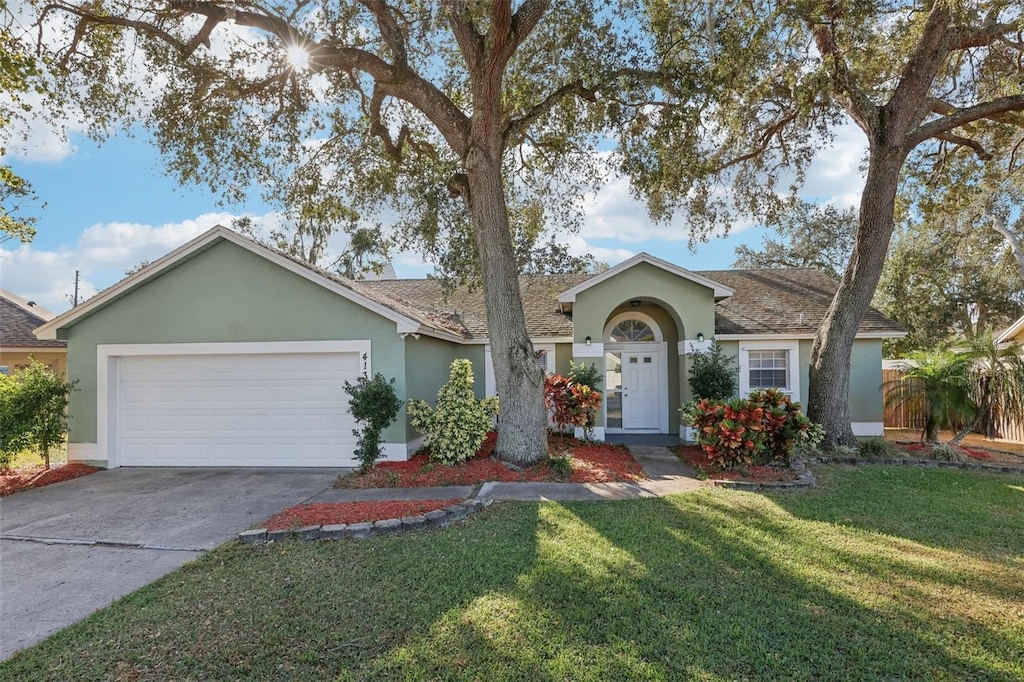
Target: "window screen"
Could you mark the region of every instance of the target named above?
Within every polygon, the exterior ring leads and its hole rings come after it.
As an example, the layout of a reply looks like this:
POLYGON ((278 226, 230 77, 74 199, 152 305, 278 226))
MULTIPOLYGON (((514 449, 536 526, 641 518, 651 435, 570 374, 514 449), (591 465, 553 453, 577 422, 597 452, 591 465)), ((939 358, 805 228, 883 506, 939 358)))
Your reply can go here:
POLYGON ((775 388, 786 389, 790 387, 788 367, 789 350, 748 350, 749 370, 749 384, 751 389, 775 388))

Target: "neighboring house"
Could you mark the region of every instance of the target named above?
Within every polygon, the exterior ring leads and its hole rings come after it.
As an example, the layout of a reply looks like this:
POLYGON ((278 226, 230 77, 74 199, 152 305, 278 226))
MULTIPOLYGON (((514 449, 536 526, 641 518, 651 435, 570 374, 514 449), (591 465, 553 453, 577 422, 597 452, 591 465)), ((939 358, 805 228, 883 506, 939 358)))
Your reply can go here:
MULTIPOLYGON (((270 466, 352 466, 354 439, 343 381, 377 372, 394 379, 401 399, 434 399, 456 357, 473 361, 478 395, 495 392, 482 291, 459 290, 446 299, 437 280, 351 281, 314 268, 218 226, 37 330, 40 339, 67 339, 72 378, 80 382, 71 398, 69 459, 102 462, 107 465, 270 466)), ((685 352, 716 339, 739 360, 741 393, 757 387, 775 387, 806 401, 812 336, 834 293, 835 282, 813 270, 691 272, 644 253, 599 274, 522 277, 521 284, 527 327, 544 370, 566 373, 571 360, 596 364, 604 373, 605 400, 594 436, 601 439, 610 432, 679 433, 678 405, 689 397, 685 352)), ((881 340, 905 334, 897 324, 871 309, 862 324, 853 348, 850 405, 854 431, 862 436, 882 434, 881 340)), ((386 458, 405 460, 422 441, 405 418, 384 431, 386 458)))
POLYGON ((66 349, 66 342, 54 339, 39 339, 33 334, 33 330, 54 318, 55 314, 34 303, 8 291, 0 289, 0 373, 7 374, 28 365, 31 357, 48 366, 53 372, 62 377, 67 376, 66 349))
POLYGON ((1003 347, 1008 346, 1013 343, 1024 345, 1024 316, 1022 316, 1001 332, 996 334, 995 341, 998 347, 1003 347))

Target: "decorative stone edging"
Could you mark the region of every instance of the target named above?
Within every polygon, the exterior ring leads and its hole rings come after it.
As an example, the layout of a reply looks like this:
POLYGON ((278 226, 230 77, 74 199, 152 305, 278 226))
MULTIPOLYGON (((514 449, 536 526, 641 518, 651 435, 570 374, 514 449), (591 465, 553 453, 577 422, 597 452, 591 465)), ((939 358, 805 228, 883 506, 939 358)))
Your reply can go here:
POLYGON ((920 466, 930 468, 958 469, 1019 475, 1024 475, 1024 468, 1011 467, 932 460, 901 458, 869 458, 847 457, 816 457, 808 459, 811 464, 886 465, 920 466))
POLYGON ((293 537, 303 541, 357 539, 398 534, 425 529, 446 527, 450 521, 462 519, 492 504, 493 500, 486 498, 481 499, 468 499, 461 503, 413 516, 350 524, 311 525, 293 529, 271 530, 264 528, 251 529, 240 533, 236 538, 243 544, 259 544, 284 540, 293 537))
POLYGON ((796 481, 763 482, 753 481, 741 481, 722 479, 712 479, 708 482, 715 486, 746 491, 782 491, 812 488, 816 486, 816 479, 813 473, 804 462, 793 461, 790 466, 798 477, 796 481))

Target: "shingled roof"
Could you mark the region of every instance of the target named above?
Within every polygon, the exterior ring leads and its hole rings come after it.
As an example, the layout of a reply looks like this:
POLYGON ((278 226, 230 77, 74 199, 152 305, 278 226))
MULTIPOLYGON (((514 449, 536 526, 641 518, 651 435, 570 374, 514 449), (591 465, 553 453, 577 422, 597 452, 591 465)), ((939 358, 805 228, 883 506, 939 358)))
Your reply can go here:
MULTIPOLYGON (((833 299, 837 286, 834 280, 817 270, 806 268, 700 271, 701 275, 720 282, 734 289, 734 295, 716 303, 715 333, 719 335, 742 334, 814 334, 833 299)), ((901 333, 906 331, 900 325, 873 308, 869 308, 860 325, 858 333, 901 333)))
MULTIPOLYGON (((836 291, 836 282, 816 269, 794 269, 694 271, 699 275, 720 283, 734 290, 734 294, 716 303, 715 335, 784 334, 814 334, 836 291)), ((407 279, 403 280, 361 281, 357 285, 375 300, 393 300, 418 309, 435 320, 443 319, 467 339, 487 339, 486 311, 481 290, 461 287, 446 295, 439 281, 432 279, 407 279)), ((567 337, 572 335, 572 318, 558 309, 557 298, 560 293, 585 281, 590 275, 549 275, 520 277, 520 289, 525 309, 527 329, 531 337, 567 337)), ((899 333, 906 331, 897 323, 871 307, 859 327, 859 333, 899 333)))
POLYGON ((32 333, 34 329, 53 318, 54 314, 17 295, 0 288, 0 346, 6 349, 15 348, 47 348, 62 349, 66 348, 66 342, 54 340, 39 340, 32 333))

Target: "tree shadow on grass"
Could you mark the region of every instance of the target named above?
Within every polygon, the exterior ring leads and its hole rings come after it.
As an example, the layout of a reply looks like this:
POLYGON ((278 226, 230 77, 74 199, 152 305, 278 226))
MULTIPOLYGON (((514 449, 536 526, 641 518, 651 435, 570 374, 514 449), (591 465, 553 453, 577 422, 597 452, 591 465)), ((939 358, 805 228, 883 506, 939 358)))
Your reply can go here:
POLYGON ((486 679, 1011 679, 1023 673, 1018 654, 1024 641, 1010 614, 1022 607, 1019 592, 981 599, 984 586, 940 569, 903 574, 908 563, 860 533, 833 527, 829 540, 843 545, 837 553, 818 539, 807 541, 804 525, 761 496, 737 497, 736 493, 714 492, 677 498, 611 503, 546 504, 540 508, 536 563, 516 581, 515 589, 480 595, 468 609, 458 606, 376 662, 374 672, 405 678, 486 679), (935 595, 954 590, 980 599, 975 610, 943 610, 935 595))
POLYGON ((794 516, 802 519, 846 526, 912 540, 929 546, 990 557, 1018 560, 1024 557, 1024 497, 1015 487, 1024 484, 1024 479, 1014 475, 936 469, 878 466, 847 467, 841 466, 814 467, 819 484, 817 489, 796 494, 784 493, 767 494, 773 501, 794 516))
POLYGON ((499 505, 445 531, 358 542, 226 547, 134 594, 0 667, 0 679, 531 679, 1011 679, 1024 675, 1019 654, 1024 644, 1018 615, 1024 607, 1018 589, 999 592, 1012 567, 979 557, 900 542, 857 528, 792 515, 773 498, 716 489, 671 498, 628 501, 499 505), (944 611, 936 594, 957 596, 944 611), (941 565, 956 558, 963 566, 941 565))

